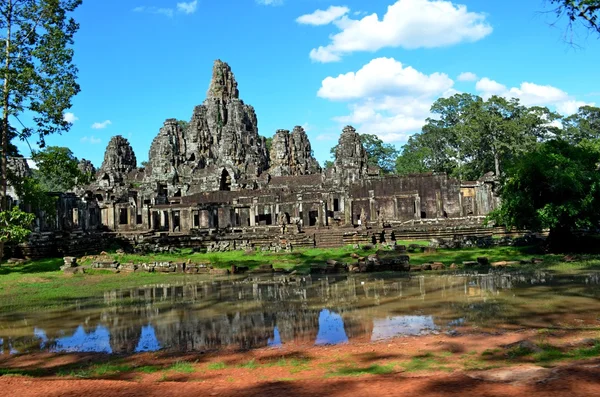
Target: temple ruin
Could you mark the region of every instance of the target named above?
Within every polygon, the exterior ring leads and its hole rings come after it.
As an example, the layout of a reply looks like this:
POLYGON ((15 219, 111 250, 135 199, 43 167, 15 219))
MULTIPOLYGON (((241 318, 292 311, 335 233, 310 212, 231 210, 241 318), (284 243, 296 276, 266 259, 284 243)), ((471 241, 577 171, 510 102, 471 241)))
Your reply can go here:
POLYGON ((203 103, 195 108, 187 126, 168 118, 152 142, 146 167, 139 167, 133 148, 123 136, 115 136, 109 141, 101 167, 96 171, 90 161, 82 161, 81 168, 96 173, 96 180, 90 185, 75 192, 61 194, 55 222, 38 222, 32 239, 58 232, 87 237, 108 234, 139 244, 143 241, 171 238, 179 246, 232 249, 267 246, 333 246, 351 243, 388 240, 410 232, 455 233, 457 228, 481 230, 481 219, 498 205, 494 192, 494 178, 488 175, 477 181, 461 181, 444 174, 419 174, 408 176, 382 175, 379 169, 368 164, 367 154, 355 129, 347 125, 341 134, 333 167, 322 169, 313 155, 308 136, 301 126, 291 130, 277 130, 269 151, 264 137, 259 135, 255 109, 241 101, 235 78, 229 65, 217 59, 214 64, 209 90, 203 103))

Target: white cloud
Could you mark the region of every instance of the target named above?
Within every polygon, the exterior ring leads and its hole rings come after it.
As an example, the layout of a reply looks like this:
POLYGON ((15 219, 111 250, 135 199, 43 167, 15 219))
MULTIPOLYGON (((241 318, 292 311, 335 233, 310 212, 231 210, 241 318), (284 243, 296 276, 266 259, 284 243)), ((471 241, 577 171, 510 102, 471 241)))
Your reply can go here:
POLYGON ((153 6, 148 7, 146 6, 140 6, 133 9, 134 12, 145 13, 163 15, 169 17, 173 17, 174 13, 174 10, 170 8, 161 8, 153 6))
POLYGON ((92 135, 93 136, 85 136, 80 139, 80 142, 83 143, 95 144, 99 144, 103 141, 99 138, 96 138, 96 137, 92 135))
POLYGON ((276 6, 281 5, 283 4, 283 0, 256 0, 256 4, 257 3, 261 5, 276 6))
POLYGON ((489 98, 493 95, 501 95, 507 92, 507 87, 497 82, 486 77, 480 79, 476 84, 476 90, 482 94, 485 99, 489 98))
POLYGON ((108 126, 112 124, 113 123, 109 120, 106 120, 102 122, 96 122, 90 127, 93 129, 104 129, 108 126))
POLYGON ((356 99, 366 97, 389 94, 402 95, 412 94, 421 95, 428 95, 443 92, 453 86, 453 81, 444 73, 434 73, 430 75, 426 75, 409 66, 404 67, 402 63, 392 58, 375 58, 356 72, 351 72, 334 77, 328 77, 324 79, 317 96, 329 99, 340 100, 356 99))
POLYGON ((35 170, 39 169, 38 168, 37 163, 32 159, 26 159, 26 161, 30 169, 35 170))
POLYGON ((177 10, 186 14, 191 14, 195 13, 197 9, 198 2, 199 1, 195 0, 194 1, 177 3, 177 10))
POLYGON ((477 79, 477 75, 471 72, 462 72, 457 78, 458 81, 465 82, 469 82, 476 81, 477 79))
POLYGON ((566 116, 572 115, 578 112, 579 108, 585 106, 595 106, 595 103, 589 103, 581 101, 574 100, 570 100, 559 104, 556 106, 556 110, 560 113, 566 116))
POLYGON ((350 114, 333 118, 341 125, 354 124, 360 132, 376 134, 386 142, 403 142, 413 133, 420 131, 430 113, 431 106, 436 99, 442 96, 449 96, 458 92, 453 89, 454 82, 446 74, 440 73, 425 74, 392 58, 377 58, 365 65, 360 70, 333 77, 328 77, 323 80, 318 96, 332 100, 344 100, 349 102, 350 114))
POLYGON ((518 87, 514 87, 510 88, 486 77, 479 80, 476 84, 476 89, 483 98, 487 99, 493 95, 502 96, 508 98, 518 98, 521 104, 528 106, 547 106, 554 107, 557 112, 567 116, 576 113, 580 106, 593 105, 595 104, 576 100, 575 98, 559 88, 548 85, 541 85, 529 82, 524 82, 518 87))
POLYGON ((317 26, 322 25, 326 25, 340 18, 348 13, 350 9, 344 6, 331 6, 326 10, 317 10, 310 14, 303 15, 297 18, 296 21, 301 24, 305 24, 317 26))
POLYGON ((64 114, 63 119, 65 121, 71 124, 72 124, 76 121, 79 120, 78 117, 76 117, 74 113, 70 112, 68 112, 64 114))
POLYGON ((360 19, 351 19, 346 15, 331 21, 341 31, 331 36, 331 43, 326 46, 321 46, 309 52, 312 60, 319 62, 332 62, 339 61, 343 55, 359 51, 369 51, 373 52, 386 47, 402 47, 408 49, 441 47, 460 43, 477 41, 489 35, 493 29, 487 22, 484 14, 468 11, 466 5, 456 5, 446 0, 399 0, 388 7, 386 14, 380 20, 377 14, 368 15, 360 19))

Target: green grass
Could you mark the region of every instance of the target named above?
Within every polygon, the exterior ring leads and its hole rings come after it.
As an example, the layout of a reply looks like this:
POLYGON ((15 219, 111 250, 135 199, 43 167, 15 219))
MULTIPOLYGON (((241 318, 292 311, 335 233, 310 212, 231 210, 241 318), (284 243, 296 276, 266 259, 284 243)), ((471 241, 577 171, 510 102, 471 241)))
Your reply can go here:
POLYGON ((136 372, 147 374, 152 374, 160 371, 161 369, 160 367, 156 366, 143 366, 135 369, 135 373, 136 372))
POLYGON ((246 363, 239 365, 240 368, 253 369, 254 369, 258 368, 258 364, 256 362, 254 358, 246 363))
POLYGON ((104 378, 116 375, 127 373, 133 371, 134 369, 131 365, 116 363, 106 363, 94 365, 88 368, 84 368, 68 371, 60 371, 56 374, 59 376, 64 376, 78 378, 104 378))
POLYGON ((534 362, 541 365, 554 363, 555 362, 568 360, 573 361, 600 357, 600 341, 593 345, 576 348, 571 350, 554 346, 548 343, 541 343, 537 345, 540 351, 535 351, 522 347, 515 347, 505 351, 498 349, 488 349, 481 354, 481 357, 488 362, 495 360, 499 362, 506 360, 509 362, 521 362, 525 361, 530 362, 534 362))
POLYGON ((444 360, 440 360, 432 353, 427 353, 422 355, 414 357, 409 361, 400 363, 405 372, 410 372, 433 371, 451 371, 451 369, 442 364, 444 360))
POLYGON ((195 368, 193 364, 185 361, 177 361, 169 367, 168 366, 167 371, 169 371, 181 373, 191 373, 195 372, 195 368))
MULTIPOLYGON (((77 300, 101 296, 106 291, 133 288, 145 285, 192 280, 210 279, 210 275, 197 275, 150 273, 145 272, 117 274, 99 270, 95 270, 85 274, 66 275, 59 271, 63 259, 43 259, 15 266, 0 265, 0 311, 9 311, 13 309, 42 310, 51 307, 67 307, 77 300)), ((272 264, 273 266, 306 273, 312 264, 324 265, 329 258, 348 263, 357 263, 350 255, 357 253, 363 256, 376 252, 376 248, 365 250, 347 246, 333 249, 309 249, 297 250, 290 253, 278 253, 254 251, 248 253, 240 251, 220 253, 195 253, 188 249, 172 254, 133 255, 110 253, 110 259, 124 263, 131 262, 139 263, 159 261, 209 263, 216 267, 229 268, 232 264, 253 268, 262 264, 272 264)), ((411 263, 417 265, 427 262, 441 262, 448 266, 453 262, 461 267, 463 261, 472 261, 485 255, 491 262, 502 260, 517 261, 539 257, 545 259, 543 264, 516 265, 513 270, 547 270, 557 273, 575 273, 583 270, 600 269, 600 256, 589 255, 578 257, 578 261, 567 263, 562 261, 563 256, 549 255, 541 255, 535 247, 491 247, 493 248, 447 249, 429 253, 409 253, 411 263)), ((406 245, 414 243, 426 245, 427 241, 404 241, 398 243, 406 245)))
POLYGON ((227 367, 226 363, 222 362, 214 362, 216 363, 211 363, 207 365, 207 369, 210 370, 222 370, 227 368, 227 367))
POLYGON ((352 376, 377 375, 386 375, 391 373, 396 372, 395 365, 391 364, 382 365, 378 364, 374 364, 369 366, 364 367, 360 367, 352 365, 342 367, 327 373, 325 377, 352 376))

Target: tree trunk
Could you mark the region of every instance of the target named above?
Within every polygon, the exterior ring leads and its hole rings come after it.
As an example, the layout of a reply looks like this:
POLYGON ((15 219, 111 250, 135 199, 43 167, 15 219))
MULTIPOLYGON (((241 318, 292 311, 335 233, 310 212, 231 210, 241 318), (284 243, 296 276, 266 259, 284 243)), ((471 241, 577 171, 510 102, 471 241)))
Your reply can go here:
POLYGON ((0 241, 0 263, 1 265, 4 254, 4 242, 0 241))
POLYGON ((6 11, 6 20, 7 28, 5 48, 5 70, 3 92, 3 115, 1 129, 2 153, 0 163, 0 180, 1 184, 0 189, 0 211, 8 210, 7 184, 8 170, 8 148, 9 130, 8 126, 10 90, 9 89, 9 75, 11 48, 12 9, 12 0, 9 0, 6 11))
POLYGON ((494 152, 494 158, 495 172, 495 176, 498 177, 499 177, 500 173, 500 164, 499 157, 497 152, 494 152))

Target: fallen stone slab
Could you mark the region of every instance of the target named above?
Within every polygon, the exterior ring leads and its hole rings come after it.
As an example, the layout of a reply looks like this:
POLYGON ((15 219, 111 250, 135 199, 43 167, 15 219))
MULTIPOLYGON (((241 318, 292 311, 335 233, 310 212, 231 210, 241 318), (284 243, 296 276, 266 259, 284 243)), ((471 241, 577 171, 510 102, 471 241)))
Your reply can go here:
POLYGON ((549 380, 555 377, 553 369, 532 365, 525 365, 507 368, 493 369, 482 371, 478 371, 466 372, 466 375, 474 379, 491 382, 506 383, 516 385, 522 385, 533 384, 549 380))

